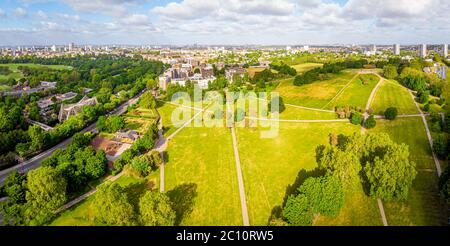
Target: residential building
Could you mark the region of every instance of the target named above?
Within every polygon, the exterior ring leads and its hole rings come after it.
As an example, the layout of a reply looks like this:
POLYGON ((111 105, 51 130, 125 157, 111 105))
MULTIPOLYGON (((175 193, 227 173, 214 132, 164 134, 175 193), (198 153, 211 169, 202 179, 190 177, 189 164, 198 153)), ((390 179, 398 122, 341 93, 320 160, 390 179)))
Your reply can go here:
POLYGON ((425 58, 427 55, 427 45, 425 44, 421 44, 419 47, 419 55, 421 58, 425 58))
POLYGON ((207 78, 215 76, 214 75, 214 70, 212 66, 207 66, 200 69, 201 70, 201 74, 203 78, 207 78))
POLYGON ((448 57, 448 44, 443 44, 443 49, 442 47, 443 52, 442 50, 443 59, 444 58, 448 57))
POLYGON ((167 90, 167 87, 170 82, 170 77, 166 75, 162 75, 164 76, 160 76, 159 79, 158 85, 160 89, 165 90, 163 91, 167 90))
POLYGON ((233 82, 233 79, 235 75, 238 75, 242 77, 248 72, 245 69, 241 68, 230 68, 225 71, 225 75, 228 81, 233 82))
POLYGON ((394 55, 400 55, 400 44, 394 44, 394 49, 393 47, 394 53, 393 51, 394 55))

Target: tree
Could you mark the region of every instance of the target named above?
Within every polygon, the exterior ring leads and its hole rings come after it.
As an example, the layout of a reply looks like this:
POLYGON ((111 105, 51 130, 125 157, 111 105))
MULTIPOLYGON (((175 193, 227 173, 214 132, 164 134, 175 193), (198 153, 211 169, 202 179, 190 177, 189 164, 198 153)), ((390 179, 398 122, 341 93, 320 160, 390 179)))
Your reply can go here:
POLYGON ((305 182, 300 186, 298 190, 300 194, 303 194, 307 197, 313 212, 319 214, 326 216, 335 216, 340 210, 343 206, 344 202, 344 193, 340 182, 338 178, 334 176, 330 175, 314 178, 311 177, 305 180, 305 182))
POLYGON ((444 159, 447 157, 448 153, 448 139, 446 135, 441 133, 442 134, 436 135, 438 136, 434 139, 433 140, 433 149, 436 154, 442 159, 444 159))
POLYGON ((26 194, 26 199, 27 201, 25 213, 25 222, 29 225, 41 225, 49 221, 54 214, 54 211, 62 206, 66 201, 66 190, 67 182, 59 172, 54 167, 42 167, 29 171, 27 178, 27 184, 28 190, 26 194))
POLYGON ((389 107, 389 109, 388 107, 384 113, 385 119, 390 120, 394 120, 397 116, 398 113, 397 108, 393 107, 389 107))
POLYGON ((409 161, 409 153, 408 146, 404 144, 399 145, 392 141, 387 134, 383 133, 381 134, 367 134, 365 139, 363 159, 365 163, 363 170, 371 196, 382 199, 387 201, 392 200, 406 200, 410 188, 417 173, 415 169, 415 163, 409 161))
POLYGON ((427 103, 429 100, 429 93, 430 95, 429 91, 419 91, 417 94, 418 98, 418 102, 421 103, 427 103))
POLYGON ((152 169, 153 161, 150 156, 146 155, 141 155, 132 159, 131 163, 131 167, 135 170, 138 171, 139 174, 144 177, 148 175, 151 171, 152 169))
POLYGON ((329 174, 336 176, 341 182, 343 184, 352 188, 358 180, 359 182, 359 173, 362 167, 359 158, 360 154, 356 152, 354 146, 359 144, 355 143, 361 140, 355 138, 361 138, 355 134, 347 143, 342 143, 342 141, 336 146, 319 146, 316 150, 316 155, 319 168, 325 171, 329 174))
POLYGON ((370 129, 374 128, 376 125, 376 121, 374 115, 371 115, 366 119, 365 124, 365 128, 370 129))
POLYGON ((115 132, 121 129, 125 126, 125 121, 123 117, 122 116, 118 116, 114 115, 107 118, 109 119, 107 121, 108 125, 107 129, 108 129, 110 133, 115 132))
POLYGON ((25 196, 26 192, 25 187, 24 188, 26 181, 26 176, 20 174, 16 171, 12 171, 5 180, 3 186, 3 188, 6 194, 9 198, 12 203, 18 204, 22 204, 26 202, 25 196))
POLYGON ((290 225, 297 226, 306 226, 312 224, 314 214, 309 204, 308 199, 305 195, 298 195, 296 196, 292 195, 288 197, 285 207, 283 209, 283 217, 287 220, 290 225))
POLYGON ((45 134, 42 129, 39 126, 33 125, 29 127, 28 132, 29 137, 30 135, 31 142, 30 147, 32 152, 42 149, 42 148, 44 144, 44 140, 45 134))
POLYGON ((158 192, 154 192, 148 191, 145 195, 140 198, 139 203, 139 208, 141 223, 146 226, 172 226, 175 224, 176 214, 173 208, 172 209, 172 204, 169 198, 166 194, 158 192))
POLYGON ((441 192, 442 195, 449 205, 450 203, 450 166, 447 166, 444 171, 439 178, 439 188, 441 192))
POLYGON ((351 118, 351 123, 355 125, 361 125, 363 120, 363 117, 361 113, 354 111, 353 113, 352 111, 351 118))
POLYGON ((327 175, 315 178, 311 177, 307 178, 304 182, 298 189, 298 194, 289 196, 282 212, 284 217, 290 225, 311 225, 313 217, 317 214, 325 216, 336 216, 344 204, 344 194, 341 183, 337 177, 327 174, 327 175))
POLYGON ((95 155, 90 157, 86 160, 85 169, 85 173, 89 178, 94 179, 101 177, 105 174, 106 170, 107 163, 107 159, 104 151, 97 151, 95 155))
POLYGON ((135 219, 135 213, 133 207, 128 200, 127 195, 122 187, 115 183, 110 184, 106 184, 99 186, 93 205, 95 212, 95 220, 100 223, 107 225, 116 225, 127 226, 136 224, 135 219))
POLYGON ((99 116, 96 123, 96 126, 99 131, 104 131, 106 128, 107 127, 106 122, 106 118, 107 120, 106 116, 102 116, 104 115, 100 116, 99 116))
POLYGON ((152 109, 156 107, 156 101, 154 97, 151 92, 145 92, 141 97, 139 103, 140 106, 146 109, 152 109))
POLYGON ((268 106, 270 109, 272 113, 279 112, 277 113, 281 113, 284 112, 285 108, 285 106, 282 97, 278 96, 273 96, 275 97, 272 97, 268 106), (272 108, 272 105, 274 105, 274 108, 272 108))
POLYGON ((383 72, 384 76, 389 79, 394 79, 398 77, 397 67, 394 65, 388 65, 384 67, 383 72))

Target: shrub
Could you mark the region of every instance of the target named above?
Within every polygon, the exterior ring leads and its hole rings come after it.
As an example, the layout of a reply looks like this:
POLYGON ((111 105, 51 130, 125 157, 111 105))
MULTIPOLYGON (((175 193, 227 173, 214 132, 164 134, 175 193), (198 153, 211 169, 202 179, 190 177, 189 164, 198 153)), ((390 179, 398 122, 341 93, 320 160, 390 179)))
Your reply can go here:
POLYGON ((374 115, 370 115, 365 122, 365 127, 368 129, 374 128, 376 125, 376 121, 374 115))
POLYGON ((387 108, 384 114, 384 115, 387 120, 394 120, 397 116, 398 112, 397 108, 393 107, 388 107, 390 108, 387 108))
POLYGON ((355 125, 360 125, 362 122, 363 121, 363 117, 361 113, 357 112, 352 112, 351 119, 351 123, 355 125))

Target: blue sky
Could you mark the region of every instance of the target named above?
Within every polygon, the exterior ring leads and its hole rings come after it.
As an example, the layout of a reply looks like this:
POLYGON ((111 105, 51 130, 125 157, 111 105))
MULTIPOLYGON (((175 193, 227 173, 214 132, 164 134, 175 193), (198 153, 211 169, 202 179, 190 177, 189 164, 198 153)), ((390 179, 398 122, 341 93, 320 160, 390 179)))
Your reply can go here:
POLYGON ((386 44, 399 43, 403 44, 424 43, 450 43, 450 1, 446 0, 264 0, 164 0, 158 1, 142 0, 4 0, 0 2, 0 45, 65 44, 72 42, 79 44, 267 44, 324 44, 353 43, 368 44, 373 43, 386 44))

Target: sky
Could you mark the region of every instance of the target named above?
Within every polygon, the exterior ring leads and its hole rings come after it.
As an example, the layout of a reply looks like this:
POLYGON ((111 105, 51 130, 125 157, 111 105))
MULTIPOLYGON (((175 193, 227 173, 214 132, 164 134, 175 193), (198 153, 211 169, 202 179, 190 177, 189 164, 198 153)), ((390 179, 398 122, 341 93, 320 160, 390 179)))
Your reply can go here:
POLYGON ((268 45, 371 44, 385 44, 450 43, 450 0, 177 0, 30 0, 1 0, 0 5, 0 45, 58 45, 71 43, 80 44, 123 44, 146 45, 179 45, 190 44, 223 45, 256 44, 268 45))

